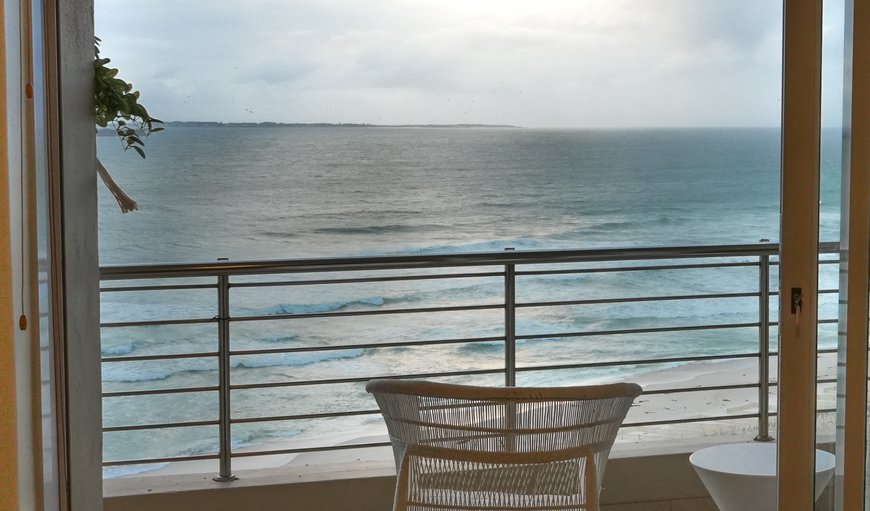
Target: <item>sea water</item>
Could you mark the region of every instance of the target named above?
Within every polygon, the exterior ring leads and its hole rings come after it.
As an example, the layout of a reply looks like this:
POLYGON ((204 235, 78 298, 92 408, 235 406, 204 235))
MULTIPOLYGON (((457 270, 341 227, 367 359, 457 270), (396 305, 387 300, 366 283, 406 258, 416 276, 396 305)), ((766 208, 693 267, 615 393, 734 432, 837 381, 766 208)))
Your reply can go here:
MULTIPOLYGON (((115 137, 98 137, 99 158, 139 205, 139 212, 121 214, 109 193, 99 189, 100 264, 118 264, 415 254, 433 254, 514 249, 570 249, 758 243, 779 238, 780 133, 778 129, 687 129, 577 130, 502 128, 172 127, 146 140, 147 159, 122 151, 115 137)), ((309 352, 233 358, 233 383, 271 382, 498 367, 504 352, 500 342, 483 342, 462 346, 309 352)), ((233 324, 233 350, 262 349, 460 337, 498 337, 503 329, 498 311, 427 316, 412 323, 392 317, 316 320, 297 325, 270 321, 233 324)), ((234 315, 266 315, 477 303, 500 297, 497 278, 409 283, 388 288, 373 284, 335 291, 304 289, 240 290, 234 294, 234 315)), ((518 334, 757 321, 757 299, 716 302, 604 305, 519 313, 518 334)), ((547 338, 518 345, 518 362, 542 365, 752 351, 756 333, 713 330, 688 334, 573 339, 547 338)), ((755 290, 752 273, 722 269, 695 274, 674 273, 557 276, 530 283, 527 296, 569 299, 755 290)), ((276 416, 371 408, 358 385, 335 385, 243 390, 233 392, 233 417, 276 416)), ((205 358, 103 364, 104 389, 112 392, 216 385, 216 360, 205 358)), ((215 351, 217 329, 212 324, 102 330, 104 357, 215 351)), ((105 399, 105 426, 215 419, 218 398, 212 393, 105 399)), ((102 322, 214 316, 214 290, 182 293, 103 293, 102 322)), ((213 426, 105 434, 105 459, 152 458, 214 452, 218 443, 213 426)), ((836 131, 824 132, 820 239, 833 242, 838 238, 840 142, 836 131)), ((235 449, 350 427, 347 422, 290 421, 236 425, 232 434, 235 449)), ((577 373, 525 374, 525 384, 557 384, 576 380, 577 373)), ((638 368, 629 367, 585 372, 587 381, 616 378, 638 368)), ((836 267, 826 282, 836 287, 836 267)), ((129 473, 113 468, 106 475, 129 473)))

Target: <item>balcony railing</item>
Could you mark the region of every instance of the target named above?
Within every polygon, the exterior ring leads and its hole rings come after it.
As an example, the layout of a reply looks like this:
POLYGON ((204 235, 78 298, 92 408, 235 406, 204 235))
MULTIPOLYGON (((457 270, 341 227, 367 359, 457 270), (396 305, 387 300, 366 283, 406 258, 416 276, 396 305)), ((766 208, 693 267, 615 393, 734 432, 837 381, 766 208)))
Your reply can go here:
MULTIPOLYGON (((366 380, 378 377, 430 378, 496 384, 554 384, 601 381, 684 364, 741 359, 757 360, 757 374, 747 381, 713 385, 667 385, 645 392, 646 397, 756 388, 756 406, 733 413, 709 413, 692 409, 688 415, 652 420, 630 414, 625 428, 743 419, 757 420, 756 437, 769 439, 770 393, 776 383, 769 370, 775 354, 775 289, 778 249, 776 244, 554 251, 523 251, 322 259, 101 267, 103 306, 104 436, 154 434, 154 446, 191 431, 189 439, 215 439, 213 451, 131 456, 109 453, 105 467, 219 459, 218 480, 233 480, 233 458, 383 446, 385 442, 315 445, 310 442, 274 448, 236 448, 234 431, 269 424, 274 440, 291 428, 280 425, 378 417, 377 410, 361 389, 366 380), (668 348, 643 350, 634 346, 674 338, 679 342, 668 348), (166 420, 159 411, 172 408, 174 419, 166 420)), ((822 244, 823 261, 836 273, 838 245, 822 244)), ((139 441, 121 436, 115 443, 127 447, 139 441)), ((837 323, 830 316, 819 323, 837 323)), ((835 296, 836 288, 820 291, 835 296)))

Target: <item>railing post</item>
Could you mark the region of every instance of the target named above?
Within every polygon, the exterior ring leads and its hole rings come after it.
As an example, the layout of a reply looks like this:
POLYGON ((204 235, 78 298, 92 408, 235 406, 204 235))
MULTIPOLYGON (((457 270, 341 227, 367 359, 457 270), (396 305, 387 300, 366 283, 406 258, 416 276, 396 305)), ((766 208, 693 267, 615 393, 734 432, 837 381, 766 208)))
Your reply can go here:
POLYGON ((218 275, 218 344, 219 408, 219 475, 213 479, 219 482, 226 482, 238 479, 232 474, 231 461, 231 428, 230 419, 231 415, 230 400, 230 343, 229 320, 230 316, 229 297, 229 275, 218 275))
MULTIPOLYGON (((505 385, 511 387, 516 385, 516 325, 515 268, 515 264, 505 264, 505 323, 504 327, 505 335, 505 385)), ((508 252, 514 248, 507 248, 508 252)))
POLYGON ((759 387, 758 400, 759 404, 758 433, 754 440, 759 441, 772 441, 773 437, 769 436, 769 369, 770 357, 769 334, 770 319, 769 302, 769 286, 770 256, 766 254, 760 256, 759 261, 759 387))

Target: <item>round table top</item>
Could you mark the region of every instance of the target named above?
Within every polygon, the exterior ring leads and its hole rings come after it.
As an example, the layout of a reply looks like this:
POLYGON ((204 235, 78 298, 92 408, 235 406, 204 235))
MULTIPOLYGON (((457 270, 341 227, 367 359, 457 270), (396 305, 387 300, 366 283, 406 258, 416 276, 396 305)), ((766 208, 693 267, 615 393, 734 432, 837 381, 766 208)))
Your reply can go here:
MULTIPOLYGON (((740 475, 776 477, 776 443, 750 442, 752 443, 723 444, 705 448, 694 452, 689 458, 691 465, 712 471, 740 475)), ((834 469, 835 457, 831 453, 816 449, 816 473, 834 469)))

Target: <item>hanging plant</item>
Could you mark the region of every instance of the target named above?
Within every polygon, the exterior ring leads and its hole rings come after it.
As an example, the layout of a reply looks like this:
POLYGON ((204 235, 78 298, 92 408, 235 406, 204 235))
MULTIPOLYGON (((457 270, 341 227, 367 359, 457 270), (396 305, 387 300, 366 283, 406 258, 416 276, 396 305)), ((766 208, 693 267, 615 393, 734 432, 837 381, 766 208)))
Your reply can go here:
MULTIPOLYGON (((132 149, 145 159, 144 143, 142 139, 153 133, 163 130, 162 121, 149 115, 145 107, 139 103, 140 92, 134 90, 132 85, 117 77, 119 69, 107 67, 110 59, 100 57, 99 50, 100 39, 95 37, 95 69, 94 92, 95 122, 97 126, 104 128, 111 127, 120 139, 124 150, 132 149)), ((96 167, 99 175, 118 202, 122 212, 132 211, 138 208, 137 204, 116 184, 100 161, 96 160, 96 167)))

